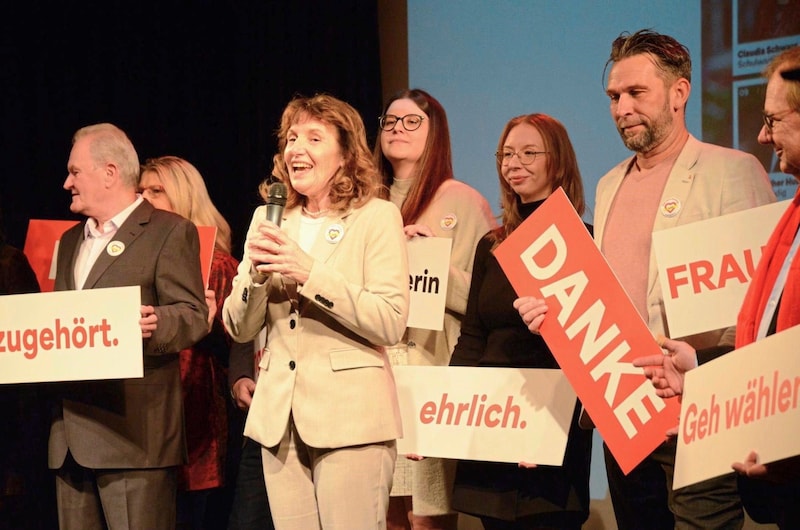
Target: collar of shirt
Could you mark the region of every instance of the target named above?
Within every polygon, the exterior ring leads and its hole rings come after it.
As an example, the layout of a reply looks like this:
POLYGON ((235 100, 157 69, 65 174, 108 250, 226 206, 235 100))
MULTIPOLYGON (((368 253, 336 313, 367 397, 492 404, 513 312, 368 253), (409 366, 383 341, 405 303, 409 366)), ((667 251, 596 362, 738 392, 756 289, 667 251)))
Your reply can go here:
POLYGON ((109 220, 104 223, 101 228, 94 218, 88 218, 84 228, 84 239, 91 238, 96 238, 106 236, 115 233, 118 229, 130 215, 144 200, 141 195, 137 194, 136 200, 109 220))

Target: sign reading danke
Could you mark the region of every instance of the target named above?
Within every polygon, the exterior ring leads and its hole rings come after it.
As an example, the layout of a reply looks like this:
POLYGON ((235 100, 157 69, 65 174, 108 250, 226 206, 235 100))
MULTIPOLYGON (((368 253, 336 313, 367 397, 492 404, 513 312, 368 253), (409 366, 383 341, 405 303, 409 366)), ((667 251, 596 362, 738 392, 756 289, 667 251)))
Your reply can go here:
POLYGON ((546 300, 549 310, 540 330, 543 337, 621 468, 626 474, 664 441, 665 431, 675 425, 679 411, 677 402, 667 402, 656 395, 653 386, 631 362, 634 358, 662 353, 649 330, 609 267, 563 191, 560 187, 493 252, 518 295, 529 295, 546 300))
MULTIPOLYGON (((51 292, 54 288, 58 250, 60 239, 64 232, 75 225, 77 221, 30 219, 24 247, 24 252, 36 276, 42 292, 51 292)), ((200 251, 201 271, 204 284, 207 288, 209 279, 214 250, 217 228, 213 226, 197 226, 200 244, 200 251)), ((117 242, 111 241, 106 250, 111 256, 117 256, 125 251, 124 245, 120 247, 117 242)))
POLYGON ((0 383, 17 383, 132 378, 143 377, 143 349, 141 331, 139 324, 141 299, 139 286, 0 296, 0 383))

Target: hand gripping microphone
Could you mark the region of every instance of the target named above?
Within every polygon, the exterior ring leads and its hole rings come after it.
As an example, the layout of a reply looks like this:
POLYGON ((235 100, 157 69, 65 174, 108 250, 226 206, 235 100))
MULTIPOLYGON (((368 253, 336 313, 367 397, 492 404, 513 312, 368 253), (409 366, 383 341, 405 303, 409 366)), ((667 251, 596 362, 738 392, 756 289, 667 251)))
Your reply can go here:
POLYGON ((281 225, 283 211, 287 200, 287 189, 286 185, 280 182, 275 182, 270 185, 268 189, 268 195, 266 203, 266 219, 274 223, 279 226, 281 225))

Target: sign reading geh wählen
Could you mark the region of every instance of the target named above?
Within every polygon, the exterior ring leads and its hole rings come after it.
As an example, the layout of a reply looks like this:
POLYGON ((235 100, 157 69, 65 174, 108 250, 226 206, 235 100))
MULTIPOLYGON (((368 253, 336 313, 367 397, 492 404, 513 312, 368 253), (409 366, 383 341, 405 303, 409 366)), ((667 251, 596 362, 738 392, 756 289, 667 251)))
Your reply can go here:
POLYGON ((686 373, 684 385, 673 485, 675 489, 729 473, 733 462, 743 462, 751 450, 757 450, 760 463, 768 463, 800 454, 800 439, 797 435, 800 430, 800 359, 796 347, 800 340, 800 326, 796 326, 729 353, 686 373))

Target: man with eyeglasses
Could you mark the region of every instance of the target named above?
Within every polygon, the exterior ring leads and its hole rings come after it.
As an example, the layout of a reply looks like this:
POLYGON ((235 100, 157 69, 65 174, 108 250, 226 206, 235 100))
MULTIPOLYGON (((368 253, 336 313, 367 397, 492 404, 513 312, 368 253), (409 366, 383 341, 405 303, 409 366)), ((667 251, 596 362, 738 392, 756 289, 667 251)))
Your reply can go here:
POLYGON ((800 111, 800 48, 793 48, 781 54, 772 61, 765 72, 768 82, 763 114, 764 126, 758 136, 759 143, 773 146, 778 157, 781 171, 792 175, 800 182, 800 119, 798 115, 800 111))
MULTIPOLYGON (((672 37, 647 30, 642 30, 632 34, 623 33, 614 41, 606 69, 610 66, 606 92, 610 99, 610 112, 623 142, 635 154, 609 171, 598 183, 594 223, 596 241, 611 267, 654 336, 669 334, 651 241, 653 232, 773 202, 775 197, 765 170, 755 156, 701 142, 688 133, 685 120, 686 105, 691 91, 691 61, 688 49, 672 37)), ((672 481, 676 444, 674 439, 665 442, 626 476, 604 445, 608 481, 618 527, 623 530, 637 528, 740 528, 744 522, 734 474, 673 491, 672 481)), ((713 355, 715 348, 732 341, 734 331, 722 329, 682 338, 696 348, 713 355)))

